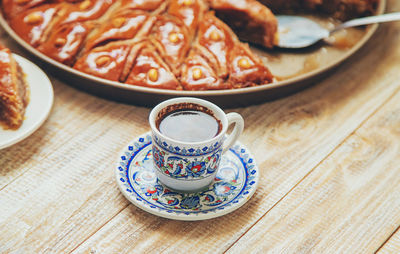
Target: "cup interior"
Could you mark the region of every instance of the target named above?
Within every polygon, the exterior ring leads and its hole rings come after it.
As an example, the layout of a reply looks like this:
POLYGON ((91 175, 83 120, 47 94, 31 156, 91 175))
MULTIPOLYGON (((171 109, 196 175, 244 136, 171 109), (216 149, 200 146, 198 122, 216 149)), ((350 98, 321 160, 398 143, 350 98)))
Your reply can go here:
POLYGON ((181 97, 167 100, 157 105, 150 113, 149 118, 149 122, 152 130, 158 135, 167 140, 180 143, 188 143, 193 144, 213 141, 218 139, 226 133, 227 127, 227 120, 226 115, 221 108, 210 102, 202 99, 187 97, 181 97), (218 134, 214 137, 210 139, 204 140, 197 142, 184 142, 177 140, 171 138, 167 136, 160 132, 159 127, 160 123, 165 117, 173 112, 183 111, 188 110, 200 111, 212 116, 217 121, 219 126, 219 130, 218 134))

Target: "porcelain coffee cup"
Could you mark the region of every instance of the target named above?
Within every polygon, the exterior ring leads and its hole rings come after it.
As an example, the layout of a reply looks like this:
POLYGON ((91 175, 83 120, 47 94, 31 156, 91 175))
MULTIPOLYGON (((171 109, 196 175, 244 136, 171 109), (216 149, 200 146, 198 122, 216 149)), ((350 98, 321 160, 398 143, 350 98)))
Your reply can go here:
POLYGON ((223 110, 211 102, 202 99, 187 97, 181 97, 168 100, 161 103, 154 107, 149 116, 149 121, 152 132, 152 144, 153 162, 156 174, 159 180, 167 187, 174 190, 184 192, 194 192, 202 190, 211 184, 216 176, 222 155, 237 141, 243 130, 244 124, 243 118, 237 113, 231 113, 225 114, 223 110), (219 132, 214 137, 196 142, 187 142, 174 139, 162 133, 159 128, 158 124, 167 115, 178 110, 194 110, 205 111, 217 120, 220 125, 219 132), (233 131, 227 136, 228 127, 234 123, 233 131))

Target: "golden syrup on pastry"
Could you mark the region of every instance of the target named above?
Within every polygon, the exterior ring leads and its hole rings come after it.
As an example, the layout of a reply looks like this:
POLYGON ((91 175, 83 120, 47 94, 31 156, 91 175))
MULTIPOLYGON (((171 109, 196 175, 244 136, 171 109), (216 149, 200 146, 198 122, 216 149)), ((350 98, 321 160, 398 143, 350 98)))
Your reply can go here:
POLYGON ((23 5, 31 1, 29 0, 16 0, 16 3, 20 5, 23 5))
POLYGON ((194 80, 198 80, 198 79, 202 78, 203 74, 201 69, 199 68, 194 68, 192 71, 192 75, 194 80))
POLYGON ((251 67, 251 65, 250 61, 246 58, 241 58, 240 60, 239 58, 238 65, 238 66, 244 69, 247 69, 251 67))
POLYGON ((155 69, 153 68, 149 70, 148 73, 148 77, 150 81, 155 82, 158 80, 158 71, 155 69))
POLYGON ((34 12, 28 15, 24 18, 24 22, 31 25, 39 24, 39 23, 43 22, 43 18, 40 12, 34 12))

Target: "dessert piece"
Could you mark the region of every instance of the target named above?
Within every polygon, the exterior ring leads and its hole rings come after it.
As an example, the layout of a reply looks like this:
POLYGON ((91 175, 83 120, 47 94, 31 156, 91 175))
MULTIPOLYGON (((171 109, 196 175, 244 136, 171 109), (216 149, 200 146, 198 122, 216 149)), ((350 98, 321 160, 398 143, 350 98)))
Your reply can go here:
POLYGON ((260 0, 261 3, 269 7, 275 13, 285 13, 294 11, 298 12, 302 10, 308 12, 318 13, 322 13, 327 14, 335 18, 342 20, 346 20, 359 17, 373 14, 377 7, 379 0, 299 0, 282 0, 278 1, 274 0, 260 0))
POLYGON ((72 65, 75 61, 75 57, 79 52, 83 45, 85 39, 91 27, 88 23, 82 23, 78 22, 76 23, 68 23, 57 27, 47 40, 38 47, 38 50, 55 60, 67 65, 72 65))
POLYGON ((152 42, 159 52, 164 61, 170 66, 172 70, 175 75, 179 75, 180 71, 179 68, 186 56, 188 52, 191 45, 191 38, 188 29, 182 21, 175 17, 171 16, 163 15, 164 16, 159 16, 153 28, 152 35, 152 42))
POLYGON ((162 7, 163 3, 167 2, 169 1, 161 0, 123 0, 121 1, 121 5, 123 8, 130 9, 148 11, 153 11, 161 7, 162 7))
POLYGON ((164 89, 181 90, 181 86, 179 82, 168 66, 159 55, 154 47, 146 41, 139 44, 132 50, 134 55, 133 67, 125 83, 130 84, 147 87, 164 89))
POLYGON ((131 39, 135 37, 140 29, 149 17, 148 13, 141 11, 127 11, 123 12, 117 12, 113 14, 110 18, 110 22, 102 23, 99 28, 91 35, 86 44, 86 50, 89 50, 100 45, 113 41, 118 40, 122 40, 131 39))
POLYGON ((207 8, 205 4, 202 0, 171 0, 169 6, 168 13, 177 17, 182 20, 189 29, 191 36, 194 36, 198 27, 199 22, 201 21, 205 12, 207 8))
POLYGON ((247 44, 237 43, 230 53, 229 62, 229 82, 233 88, 239 88, 260 85, 273 82, 273 77, 271 73, 258 57, 253 54, 247 44))
POLYGON ((2 7, 5 14, 5 17, 8 19, 15 16, 16 15, 23 11, 27 10, 27 9, 35 7, 44 3, 48 3, 53 1, 47 0, 3 0, 2 3, 2 7))
POLYGON ((77 60, 73 67, 74 68, 83 72, 99 77, 114 81, 122 81, 121 76, 124 70, 124 69, 128 55, 132 47, 130 42, 122 41, 115 41, 117 42, 112 42, 100 47, 95 48, 85 54, 77 60))
POLYGON ((200 46, 198 51, 215 71, 219 78, 226 80, 228 84, 224 84, 226 87, 239 88, 250 86, 265 84, 272 82, 272 76, 268 68, 263 65, 262 61, 251 52, 248 45, 241 43, 233 32, 211 12, 206 14, 203 21, 199 27, 197 42, 200 46))
POLYGON ((51 28, 54 24, 58 12, 62 12, 61 8, 61 4, 46 4, 28 10, 21 13, 13 17, 10 21, 10 25, 13 29, 22 39, 26 41, 33 46, 36 47, 40 44, 39 43, 44 41, 47 33, 51 28))
POLYGON ((265 6, 254 0, 212 0, 210 2, 211 8, 215 10, 217 16, 230 26, 239 37, 240 39, 271 48, 274 46, 276 40, 277 24, 277 20, 271 11, 265 6))
POLYGON ((212 54, 208 54, 207 58, 211 65, 216 71, 217 75, 221 78, 225 78, 228 76, 229 54, 235 44, 237 39, 228 26, 214 16, 213 12, 208 12, 204 17, 202 21, 199 26, 197 38, 197 43, 209 51, 212 54))
POLYGON ((98 19, 104 15, 115 2, 117 0, 86 0, 73 4, 65 5, 66 14, 61 19, 61 24, 72 22, 81 22, 90 20, 94 20, 98 19))
POLYGON ((29 91, 22 69, 14 59, 10 50, 0 45, 0 125, 5 129, 17 129, 23 124, 25 109, 29 101, 29 91))
POLYGON ((189 55, 181 69, 181 83, 185 91, 186 90, 210 90, 227 89, 232 88, 231 83, 225 83, 221 80, 210 66, 208 62, 202 55, 198 47, 192 49, 189 55))

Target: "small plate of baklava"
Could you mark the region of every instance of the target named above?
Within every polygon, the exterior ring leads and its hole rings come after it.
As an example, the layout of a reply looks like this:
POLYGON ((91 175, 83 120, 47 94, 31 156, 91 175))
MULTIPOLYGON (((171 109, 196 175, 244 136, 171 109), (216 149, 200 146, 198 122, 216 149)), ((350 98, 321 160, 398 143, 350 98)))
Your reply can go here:
POLYGON ((9 49, 0 45, 0 149, 10 146, 26 138, 39 128, 47 118, 50 112, 53 102, 53 89, 50 81, 44 72, 33 63, 22 57, 11 53, 9 49))

